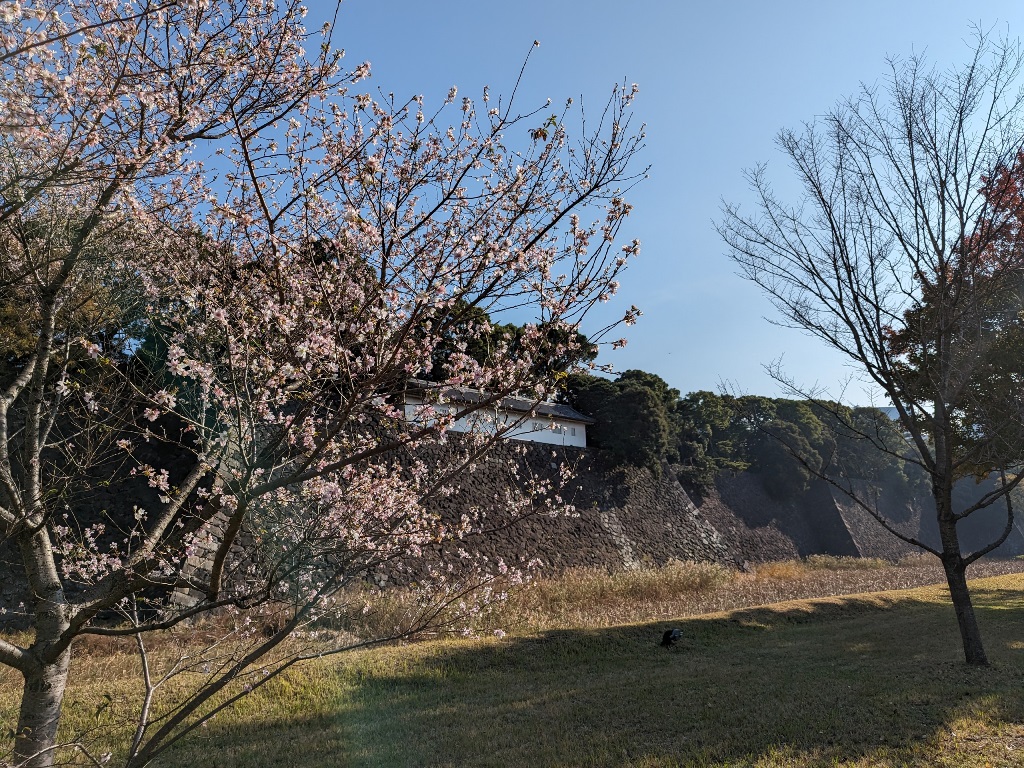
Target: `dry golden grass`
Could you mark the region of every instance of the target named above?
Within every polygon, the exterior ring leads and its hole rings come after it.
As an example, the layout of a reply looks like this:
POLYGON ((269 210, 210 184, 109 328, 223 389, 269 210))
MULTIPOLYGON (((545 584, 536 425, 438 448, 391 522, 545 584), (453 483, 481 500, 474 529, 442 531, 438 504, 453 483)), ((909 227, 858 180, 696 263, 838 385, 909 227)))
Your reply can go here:
MULTIPOLYGON (((805 598, 939 581, 942 571, 922 559, 897 565, 816 559, 736 573, 715 566, 674 563, 662 568, 615 574, 581 570, 537 583, 488 616, 481 638, 405 644, 316 661, 287 672, 157 760, 164 768, 307 766, 695 766, 771 768, 898 766, 1024 766, 1024 599, 1024 575, 972 582, 993 668, 975 671, 962 665, 954 616, 942 587, 840 597, 805 598), (656 646, 662 631, 671 625, 683 629, 683 642, 670 652, 656 646), (500 640, 489 632, 498 626, 510 631, 500 640), (805 599, 777 602, 793 594, 805 599)), ((96 752, 123 749, 140 696, 138 662, 127 643, 92 639, 76 648, 64 735, 90 737, 96 752)), ((0 724, 14 723, 19 680, 0 670, 0 724)), ((158 655, 171 654, 178 641, 158 640, 158 655)), ((1020 562, 987 566, 990 571, 1021 569, 1020 562)))
MULTIPOLYGON (((530 630, 565 628, 605 627, 678 616, 692 616, 789 600, 917 587, 944 582, 943 570, 934 557, 913 557, 894 564, 879 559, 818 556, 803 560, 766 563, 744 573, 713 564, 672 562, 661 568, 648 568, 612 573, 599 569, 573 569, 556 578, 539 579, 489 615, 487 628, 530 630)), ((972 569, 972 578, 1024 571, 1024 562, 1013 560, 978 564, 972 569)))
POLYGON ((726 588, 736 577, 735 573, 720 565, 703 563, 686 563, 675 561, 661 568, 640 569, 611 573, 600 569, 586 568, 571 569, 559 577, 539 579, 527 587, 514 593, 506 604, 496 607, 489 619, 490 625, 497 628, 506 623, 511 628, 543 629, 561 627, 607 626, 628 621, 637 616, 653 617, 678 613, 679 604, 688 604, 726 588))
MULTIPOLYGON (((133 735, 144 696, 142 664, 134 638, 87 635, 77 639, 73 645, 71 674, 62 716, 61 743, 88 746, 88 756, 73 749, 64 751, 63 758, 73 764, 94 765, 96 759, 108 751, 116 757, 124 753, 133 735)), ((158 721, 230 667, 245 652, 265 639, 271 628, 258 622, 252 627, 225 614, 163 632, 147 633, 145 641, 151 676, 155 682, 171 672, 154 697, 150 715, 158 721), (240 625, 255 631, 238 632, 240 625)), ((5 734, 14 732, 21 680, 10 668, 0 666, 0 724, 5 734)), ((288 641, 261 660, 261 664, 269 670, 298 651, 309 649, 310 638, 299 636, 288 641)), ((199 710, 205 712, 263 677, 258 669, 232 680, 227 687, 199 710)), ((251 703, 244 699, 230 710, 229 718, 244 718, 252 714, 251 703)), ((278 712, 294 714, 300 710, 288 709, 291 697, 277 705, 278 712)), ((275 680, 268 684, 268 690, 281 692, 288 682, 275 680)), ((11 639, 24 645, 29 638, 24 633, 11 639)), ((0 750, 0 768, 4 766, 5 751, 0 750)))

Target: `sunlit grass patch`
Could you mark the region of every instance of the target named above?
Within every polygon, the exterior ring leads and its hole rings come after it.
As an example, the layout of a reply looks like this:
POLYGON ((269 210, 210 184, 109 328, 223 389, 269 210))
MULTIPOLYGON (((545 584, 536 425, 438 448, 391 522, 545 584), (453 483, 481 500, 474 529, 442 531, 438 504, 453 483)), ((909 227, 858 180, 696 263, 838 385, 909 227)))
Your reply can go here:
POLYGON ((606 614, 609 618, 619 615, 623 608, 637 610, 647 606, 670 604, 715 591, 733 580, 736 573, 720 565, 707 563, 687 563, 674 561, 660 568, 643 568, 611 573, 597 568, 574 568, 555 578, 543 578, 514 595, 506 611, 533 620, 534 626, 545 626, 548 620, 588 613, 597 621, 606 614))

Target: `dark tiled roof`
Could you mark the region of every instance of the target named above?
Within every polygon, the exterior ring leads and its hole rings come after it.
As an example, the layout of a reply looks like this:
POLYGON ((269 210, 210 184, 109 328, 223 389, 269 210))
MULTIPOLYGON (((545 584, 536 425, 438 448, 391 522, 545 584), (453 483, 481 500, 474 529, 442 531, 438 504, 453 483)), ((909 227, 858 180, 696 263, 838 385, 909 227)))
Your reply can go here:
POLYGON ((503 400, 500 406, 505 409, 523 412, 529 412, 532 408, 538 415, 544 415, 591 424, 595 423, 594 419, 585 415, 566 404, 551 402, 543 402, 535 404, 531 401, 524 399, 510 397, 503 400))
MULTIPOLYGON (((566 404, 546 401, 537 402, 527 398, 508 396, 495 403, 502 410, 523 413, 534 413, 540 415, 575 421, 585 424, 595 424, 595 420, 583 414, 566 404)), ((489 400, 490 396, 479 390, 467 387, 445 385, 412 378, 408 384, 409 390, 423 392, 430 390, 440 390, 446 399, 472 404, 489 400)))

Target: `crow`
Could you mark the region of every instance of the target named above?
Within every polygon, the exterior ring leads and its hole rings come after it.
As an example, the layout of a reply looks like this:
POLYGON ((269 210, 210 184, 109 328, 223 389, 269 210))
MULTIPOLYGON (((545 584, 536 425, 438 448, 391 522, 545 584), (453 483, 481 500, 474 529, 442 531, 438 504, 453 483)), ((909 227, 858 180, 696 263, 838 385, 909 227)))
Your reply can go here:
POLYGON ((675 627, 674 629, 666 630, 663 635, 660 645, 662 647, 670 648, 676 644, 681 637, 681 631, 675 627))

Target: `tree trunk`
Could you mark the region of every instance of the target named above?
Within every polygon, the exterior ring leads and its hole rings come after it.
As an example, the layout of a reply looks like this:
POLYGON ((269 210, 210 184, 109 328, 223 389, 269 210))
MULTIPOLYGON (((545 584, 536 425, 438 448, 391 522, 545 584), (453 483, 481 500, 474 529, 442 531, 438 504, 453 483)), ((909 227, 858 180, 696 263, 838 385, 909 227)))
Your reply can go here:
POLYGON ((60 637, 69 629, 69 610, 47 532, 42 526, 43 517, 28 518, 28 524, 41 527, 20 537, 19 544, 29 585, 35 598, 33 606, 35 641, 29 651, 32 660, 20 669, 25 679, 14 750, 15 764, 19 768, 49 768, 56 763, 57 734, 68 675, 71 653, 70 646, 59 646, 60 637))
POLYGON ((936 455, 945 468, 945 472, 933 477, 933 493, 936 504, 937 519, 942 550, 941 558, 951 598, 957 617, 966 663, 973 666, 985 666, 989 664, 984 648, 966 580, 966 565, 962 557, 957 526, 958 521, 953 510, 952 493, 955 481, 952 469, 948 464, 945 440, 936 438, 936 455))
POLYGON ((989 662, 985 653, 979 628, 973 607, 966 579, 966 569, 959 555, 955 558, 944 559, 944 568, 952 601, 956 614, 961 635, 965 659, 968 665, 977 666, 987 666, 989 662))
POLYGON ((30 673, 26 672, 14 751, 14 765, 20 768, 51 768, 56 762, 57 730, 60 719, 68 673, 70 657, 70 648, 60 656, 55 664, 38 667, 30 673))

